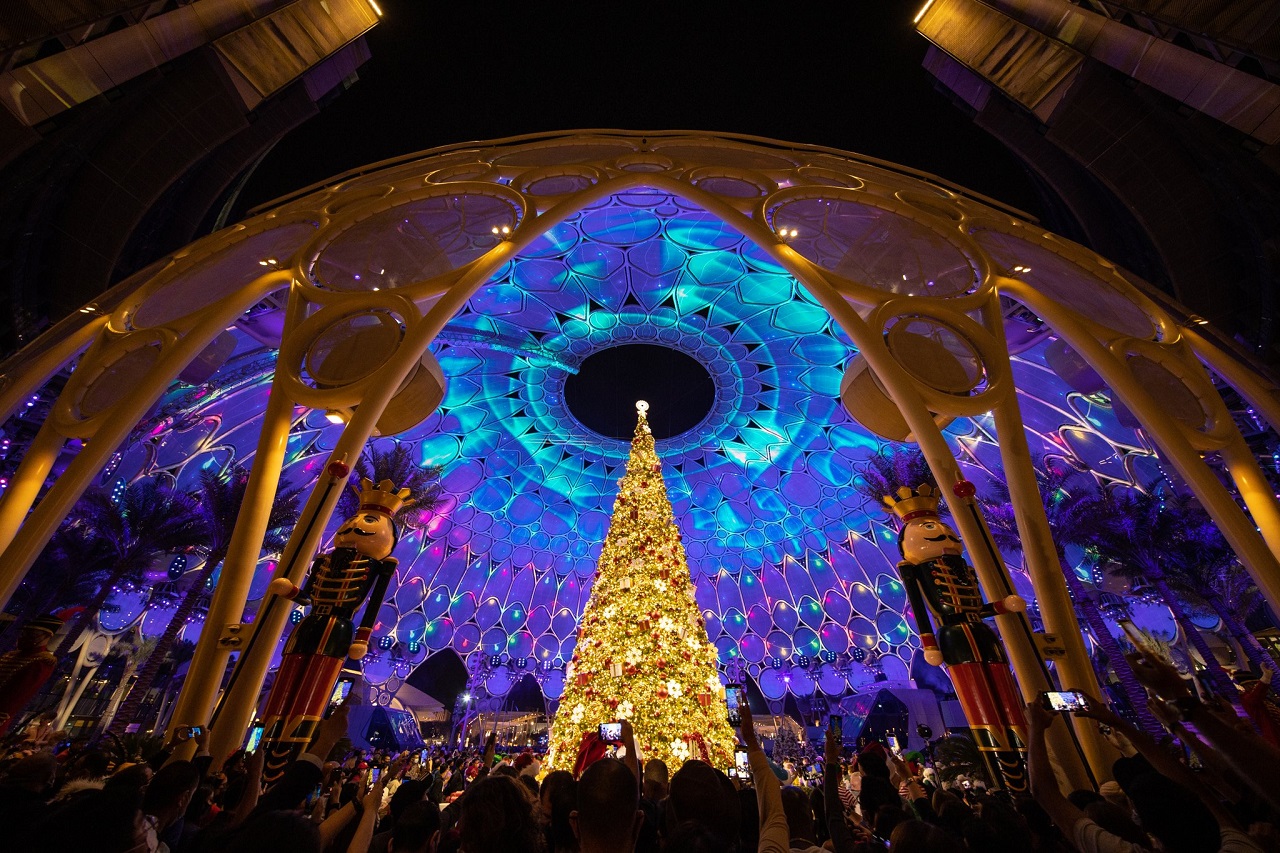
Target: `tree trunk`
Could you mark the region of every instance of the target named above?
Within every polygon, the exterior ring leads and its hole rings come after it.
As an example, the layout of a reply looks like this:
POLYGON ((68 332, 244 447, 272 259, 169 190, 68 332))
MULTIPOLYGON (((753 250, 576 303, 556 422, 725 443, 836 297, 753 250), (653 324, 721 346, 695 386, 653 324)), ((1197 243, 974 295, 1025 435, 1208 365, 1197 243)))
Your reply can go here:
POLYGON ((114 586, 123 579, 124 571, 114 570, 104 582, 94 598, 74 620, 54 653, 56 657, 61 658, 68 654, 88 626, 97 615, 111 594, 114 586))
MULTIPOLYGON (((126 664, 119 683, 113 693, 107 709, 99 720, 99 726, 105 726, 105 730, 110 732, 115 721, 120 718, 119 713, 121 709, 124 697, 128 691, 130 682, 134 679, 137 669, 136 665, 126 664)), ((127 723, 121 729, 121 734, 127 723)))
POLYGON ((1186 615, 1177 598, 1163 577, 1148 575, 1157 591, 1171 609, 1189 644, 1193 646, 1202 658, 1206 668, 1204 680, 1215 695, 1229 702, 1236 708, 1241 708, 1240 694, 1234 683, 1218 661, 1199 631, 1186 615))
POLYGON ((1280 661, 1261 645, 1251 631, 1237 619, 1220 595, 1206 596, 1206 601, 1220 618, 1228 632, 1239 645, 1254 668, 1261 674, 1265 666, 1280 674, 1280 661))
POLYGON ((145 662, 139 667, 136 679, 107 731, 120 736, 137 714, 143 702, 167 656, 203 594, 205 585, 222 559, 221 555, 210 555, 201 571, 189 589, 145 662))
MULTIPOLYGON (((1140 728, 1147 733, 1159 737, 1166 731, 1149 709, 1145 690, 1138 680, 1115 638, 1110 632, 1097 605, 1073 570, 1066 565, 1065 555, 1060 553, 1060 564, 1070 593, 1079 612, 1117 676, 1119 683, 1119 690, 1133 711, 1140 728)), ((1100 681, 1106 682, 1105 671, 1100 674, 1100 681)))

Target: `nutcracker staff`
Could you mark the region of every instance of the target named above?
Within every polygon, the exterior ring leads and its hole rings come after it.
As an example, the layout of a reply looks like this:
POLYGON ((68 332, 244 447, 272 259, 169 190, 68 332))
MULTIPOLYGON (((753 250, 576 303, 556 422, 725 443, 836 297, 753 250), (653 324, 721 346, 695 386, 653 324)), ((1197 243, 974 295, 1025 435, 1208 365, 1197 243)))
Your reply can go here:
POLYGON ((364 478, 359 489, 360 505, 356 513, 342 524, 334 539, 334 550, 316 557, 304 587, 300 588, 286 578, 273 579, 268 592, 310 606, 310 611, 294 629, 285 646, 281 663, 264 709, 263 748, 267 750, 264 778, 271 782, 281 775, 287 765, 311 740, 326 709, 345 660, 364 658, 382 600, 398 563, 391 555, 399 535, 392 518, 404 507, 413 503, 408 489, 399 489, 388 479, 376 485, 364 478), (367 598, 369 602, 358 630, 353 626, 354 615, 367 598))
POLYGON ((1015 683, 1003 647, 996 633, 983 621, 989 615, 1025 611, 1025 600, 1014 594, 995 604, 983 602, 975 573, 962 557, 962 545, 955 533, 938 515, 940 496, 927 483, 917 489, 899 488, 895 496, 884 496, 884 502, 903 521, 898 543, 903 560, 897 564, 928 664, 945 664, 993 785, 1002 783, 1011 791, 1026 791, 1027 783, 1025 768, 1025 723, 1021 695, 1015 683))

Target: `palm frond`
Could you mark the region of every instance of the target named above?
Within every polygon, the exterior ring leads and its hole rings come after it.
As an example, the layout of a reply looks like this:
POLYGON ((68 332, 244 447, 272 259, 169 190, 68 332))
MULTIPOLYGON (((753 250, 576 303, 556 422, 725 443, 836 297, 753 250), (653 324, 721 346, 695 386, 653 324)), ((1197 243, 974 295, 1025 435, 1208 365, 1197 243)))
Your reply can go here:
POLYGON ((442 487, 439 481, 442 471, 441 466, 423 465, 416 461, 413 450, 407 445, 395 442, 385 451, 374 445, 368 446, 356 464, 351 480, 352 489, 344 490, 337 508, 344 518, 353 515, 359 508, 358 491, 361 479, 366 478, 376 483, 389 480, 399 488, 408 488, 413 495, 414 503, 401 509, 393 520, 411 530, 424 528, 432 519, 441 499, 442 487))
MULTIPOLYGON (((904 445, 884 445, 879 451, 857 467, 853 487, 864 499, 882 511, 887 511, 883 498, 894 493, 900 487, 916 488, 923 484, 928 484, 936 489, 937 485, 925 458, 917 447, 904 445)), ((943 503, 938 509, 946 515, 946 507, 943 503)))

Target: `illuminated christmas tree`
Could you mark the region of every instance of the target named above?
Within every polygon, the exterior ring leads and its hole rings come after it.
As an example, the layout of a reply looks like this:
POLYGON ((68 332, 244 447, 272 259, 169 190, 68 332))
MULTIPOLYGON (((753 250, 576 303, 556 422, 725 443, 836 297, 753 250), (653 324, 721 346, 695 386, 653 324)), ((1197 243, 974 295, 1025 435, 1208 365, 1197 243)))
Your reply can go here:
POLYGON ((716 650, 709 641, 695 598, 690 574, 645 413, 649 406, 642 401, 627 465, 589 599, 580 622, 576 650, 566 672, 566 685, 552 731, 549 767, 572 768, 583 736, 603 723, 629 719, 644 758, 664 760, 672 773, 687 759, 698 758, 724 769, 731 765, 735 739, 727 720, 723 689, 718 675, 716 650))

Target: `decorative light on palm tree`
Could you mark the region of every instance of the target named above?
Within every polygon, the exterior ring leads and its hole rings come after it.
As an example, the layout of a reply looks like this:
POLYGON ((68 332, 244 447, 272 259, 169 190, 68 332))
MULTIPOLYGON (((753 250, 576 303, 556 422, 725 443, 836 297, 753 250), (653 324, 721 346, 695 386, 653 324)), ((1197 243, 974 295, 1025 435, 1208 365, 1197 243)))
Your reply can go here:
POLYGON ((1146 579, 1170 610, 1189 644, 1196 649, 1205 666, 1205 680, 1215 693, 1235 704, 1240 703, 1238 690, 1191 619, 1171 583, 1171 578, 1181 576, 1187 567, 1203 562, 1211 563, 1224 557, 1216 552, 1215 537, 1220 538, 1211 519, 1195 500, 1164 488, 1147 492, 1126 488, 1115 488, 1104 493, 1088 533, 1089 540, 1101 556, 1115 563, 1117 572, 1127 577, 1146 579))
MULTIPOLYGON (((206 556, 202 568, 191 581, 176 610, 140 668, 132 687, 108 730, 120 735, 133 720, 151 688, 171 648, 202 600, 210 593, 209 583, 226 556, 249 480, 249 471, 237 466, 228 471, 202 471, 199 490, 193 494, 204 523, 206 556)), ((270 511, 262 549, 266 555, 280 553, 299 514, 300 490, 294 489, 278 493, 270 511)))
POLYGON ((118 503, 105 489, 88 490, 76 507, 70 524, 83 524, 109 548, 110 563, 98 591, 71 625, 55 653, 59 657, 65 656, 75 644, 119 584, 138 579, 158 553, 190 551, 207 544, 207 523, 196 500, 174 489, 167 479, 152 478, 137 481, 119 492, 118 503))
POLYGON ((12 602, 15 617, 0 635, 0 649, 7 649, 27 621, 50 612, 55 608, 93 597, 102 573, 110 567, 112 554, 109 544, 73 513, 71 521, 58 529, 24 580, 12 602))
POLYGON ((389 479, 400 488, 408 488, 415 497, 414 503, 401 509, 393 520, 404 530, 422 530, 432 521, 441 498, 441 467, 421 464, 415 460, 413 451, 408 446, 395 441, 385 452, 376 445, 369 445, 356 464, 349 480, 356 489, 345 489, 339 500, 336 516, 343 518, 351 517, 359 508, 358 488, 362 478, 378 483, 389 479))
MULTIPOLYGON (((1065 544, 1088 546, 1103 496, 1097 484, 1084 467, 1073 465, 1069 460, 1044 457, 1035 469, 1037 482, 1062 573, 1076 609, 1119 680, 1119 691, 1142 728, 1150 733, 1163 733, 1164 729, 1149 710, 1145 692, 1108 627, 1094 595, 1087 589, 1066 559, 1065 544)), ((981 499, 993 537, 1001 549, 1020 553, 1022 546, 1007 485, 998 481, 993 483, 988 496, 981 499)), ((1105 671, 1100 673, 1100 681, 1107 683, 1105 671)))

